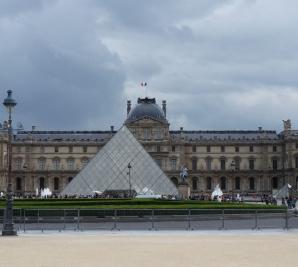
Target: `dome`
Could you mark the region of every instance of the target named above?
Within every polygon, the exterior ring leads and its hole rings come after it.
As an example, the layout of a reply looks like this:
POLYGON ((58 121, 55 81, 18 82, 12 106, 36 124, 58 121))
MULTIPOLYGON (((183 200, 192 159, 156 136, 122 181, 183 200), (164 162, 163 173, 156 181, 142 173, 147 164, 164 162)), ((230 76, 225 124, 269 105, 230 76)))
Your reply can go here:
POLYGON ((148 118, 164 123, 168 123, 166 119, 165 115, 163 111, 156 103, 155 98, 149 98, 145 97, 147 98, 138 98, 138 104, 130 111, 128 115, 125 123, 130 123, 141 119, 148 118))

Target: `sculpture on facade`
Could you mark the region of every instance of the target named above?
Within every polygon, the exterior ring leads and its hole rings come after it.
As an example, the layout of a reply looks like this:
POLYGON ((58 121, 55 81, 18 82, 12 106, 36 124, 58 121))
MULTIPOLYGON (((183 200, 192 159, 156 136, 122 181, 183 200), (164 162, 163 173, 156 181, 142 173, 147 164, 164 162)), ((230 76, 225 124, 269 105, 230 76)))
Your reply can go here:
POLYGON ((286 131, 291 130, 291 120, 289 119, 285 120, 283 120, 284 130, 286 131))
POLYGON ((188 169, 184 166, 182 166, 181 169, 180 174, 180 178, 182 179, 182 183, 183 181, 184 183, 187 178, 188 174, 188 169))

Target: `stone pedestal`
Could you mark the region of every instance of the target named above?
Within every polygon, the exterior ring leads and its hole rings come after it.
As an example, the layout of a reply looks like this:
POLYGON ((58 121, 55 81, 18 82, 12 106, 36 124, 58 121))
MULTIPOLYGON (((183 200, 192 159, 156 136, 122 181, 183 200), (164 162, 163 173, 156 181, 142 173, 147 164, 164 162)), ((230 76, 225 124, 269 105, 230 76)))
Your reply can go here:
POLYGON ((184 182, 185 183, 179 183, 178 185, 179 197, 182 199, 189 199, 190 195, 190 187, 188 183, 184 182))

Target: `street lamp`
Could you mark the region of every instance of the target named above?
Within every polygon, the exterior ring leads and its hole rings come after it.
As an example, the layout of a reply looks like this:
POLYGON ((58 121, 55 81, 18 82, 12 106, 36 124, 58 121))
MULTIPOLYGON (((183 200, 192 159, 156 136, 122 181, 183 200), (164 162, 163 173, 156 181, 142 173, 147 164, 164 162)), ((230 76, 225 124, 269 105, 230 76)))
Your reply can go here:
POLYGON ((2 235, 5 236, 13 236, 18 234, 14 228, 13 217, 13 203, 12 180, 11 174, 12 170, 12 122, 11 115, 13 108, 17 105, 16 101, 12 98, 12 91, 8 89, 7 94, 8 94, 6 99, 5 97, 3 104, 7 109, 9 117, 8 122, 8 130, 7 159, 8 168, 7 177, 7 183, 6 202, 6 206, 4 214, 3 225, 2 235))
POLYGON ((131 191, 131 169, 132 167, 129 161, 127 168, 128 168, 128 171, 127 175, 128 173, 129 188, 129 197, 131 197, 132 196, 131 191))

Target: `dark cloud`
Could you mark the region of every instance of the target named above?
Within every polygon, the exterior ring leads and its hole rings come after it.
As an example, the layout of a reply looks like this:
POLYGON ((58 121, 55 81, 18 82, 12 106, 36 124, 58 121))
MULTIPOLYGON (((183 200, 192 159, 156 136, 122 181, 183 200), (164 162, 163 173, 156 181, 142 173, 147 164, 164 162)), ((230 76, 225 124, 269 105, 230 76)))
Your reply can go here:
POLYGON ((114 0, 87 0, 25 1, 0 1, 0 85, 4 93, 5 88, 15 89, 15 96, 19 101, 16 117, 28 126, 35 124, 41 128, 60 129, 107 129, 112 123, 119 127, 124 120, 126 99, 130 99, 134 102, 146 93, 138 86, 143 79, 148 82, 147 94, 156 97, 160 103, 163 98, 168 100, 168 115, 173 129, 182 126, 187 129, 254 129, 260 126, 281 130, 281 119, 292 118, 294 126, 298 124, 297 114, 298 88, 298 58, 296 50, 298 44, 297 13, 298 5, 296 1, 244 0, 211 1, 207 0, 198 1, 192 0, 180 1, 166 0, 162 1, 114 0))

